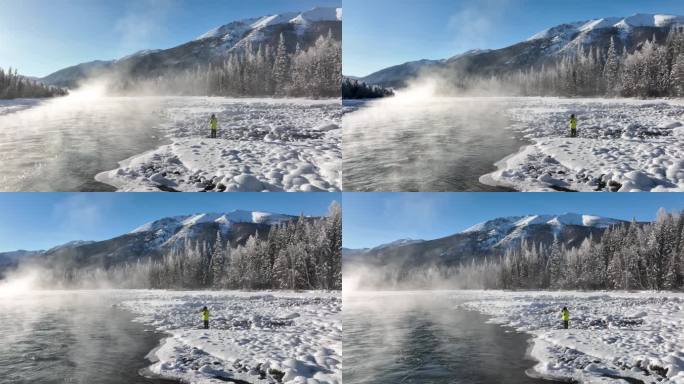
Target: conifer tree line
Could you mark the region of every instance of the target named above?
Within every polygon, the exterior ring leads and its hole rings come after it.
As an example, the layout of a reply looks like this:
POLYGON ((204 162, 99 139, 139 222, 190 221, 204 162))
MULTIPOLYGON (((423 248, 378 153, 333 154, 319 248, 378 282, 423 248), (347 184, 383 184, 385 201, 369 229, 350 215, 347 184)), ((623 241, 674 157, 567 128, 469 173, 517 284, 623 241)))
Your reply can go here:
POLYGON ((312 46, 303 49, 298 43, 294 50, 288 50, 282 33, 277 46, 262 44, 255 46, 250 42, 243 50, 229 54, 221 61, 179 72, 168 73, 154 78, 131 79, 125 76, 114 86, 115 91, 137 90, 142 86, 145 90, 165 94, 175 94, 199 96, 256 97, 304 97, 323 98, 332 97, 339 98, 342 79, 342 58, 341 43, 330 31, 327 35, 319 37, 312 46))
POLYGON ((17 69, 9 68, 6 73, 4 69, 0 68, 0 99, 31 98, 39 98, 61 96, 68 94, 64 89, 46 85, 26 78, 18 74, 17 69))
POLYGON ((369 85, 359 80, 348 78, 344 78, 342 84, 342 97, 345 99, 366 99, 387 97, 394 96, 394 90, 385 88, 375 85, 369 85))
POLYGON ((684 213, 672 214, 661 210, 654 222, 645 224, 636 222, 610 227, 597 239, 587 238, 578 247, 567 247, 556 239, 549 247, 523 241, 518 247, 508 250, 500 258, 458 267, 450 276, 469 282, 469 288, 511 289, 530 289, 633 290, 684 290, 684 213))
POLYGON ((499 74, 486 78, 460 78, 456 80, 458 88, 471 89, 500 89, 502 84, 514 93, 526 96, 563 96, 568 97, 581 96, 636 97, 646 98, 655 97, 684 97, 684 27, 678 26, 671 28, 667 37, 658 41, 655 36, 643 43, 632 52, 628 52, 625 48, 619 49, 613 37, 608 49, 578 47, 576 51, 570 52, 551 62, 510 73, 499 74))
POLYGON ((283 224, 272 226, 266 236, 253 235, 242 245, 235 247, 222 239, 223 235, 218 231, 215 243, 188 243, 171 250, 160 258, 154 259, 148 258, 106 269, 69 270, 67 276, 56 276, 57 284, 89 285, 93 282, 106 281, 117 287, 131 288, 178 289, 233 289, 256 290, 270 289, 309 290, 313 289, 340 290, 342 285, 341 255, 342 243, 342 214, 340 205, 333 202, 326 217, 308 218, 301 216, 297 219, 283 224))

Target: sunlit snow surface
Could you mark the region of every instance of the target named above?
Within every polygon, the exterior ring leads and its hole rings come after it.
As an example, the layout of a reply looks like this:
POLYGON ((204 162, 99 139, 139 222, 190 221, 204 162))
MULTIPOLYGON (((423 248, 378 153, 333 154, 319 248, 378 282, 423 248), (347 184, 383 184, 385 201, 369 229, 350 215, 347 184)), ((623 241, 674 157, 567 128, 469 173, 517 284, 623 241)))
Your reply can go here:
POLYGON ((193 383, 217 383, 217 378, 242 380, 252 383, 275 383, 280 371, 283 383, 342 383, 342 338, 341 297, 340 293, 306 292, 299 293, 285 292, 247 293, 230 291, 211 292, 136 291, 135 295, 122 303, 123 307, 138 315, 138 320, 171 334, 154 354, 160 360, 150 368, 156 374, 193 383), (205 305, 210 309, 211 330, 201 329, 200 309, 205 305))
POLYGON ((115 186, 122 191, 156 191, 161 186, 180 191, 308 191, 337 191, 341 189, 341 150, 340 145, 341 108, 339 100, 317 101, 295 100, 204 98, 169 98, 164 109, 168 123, 163 127, 173 143, 123 161, 118 169, 98 174, 96 180, 115 186), (219 139, 209 139, 209 116, 216 114, 219 124, 219 139))
POLYGON ((645 382, 684 383, 684 295, 679 293, 631 292, 562 292, 556 293, 536 292, 464 291, 453 291, 452 296, 455 301, 466 300, 465 308, 477 310, 492 317, 492 322, 514 327, 518 330, 528 332, 535 336, 530 354, 540 362, 533 368, 538 374, 557 379, 572 379, 587 383, 615 383, 617 377, 633 378, 645 382), (570 330, 561 329, 560 310, 565 306, 570 310, 570 330))
POLYGON ((537 191, 565 189, 584 191, 606 190, 621 191, 684 191, 684 102, 676 100, 589 99, 530 98, 512 98, 508 100, 507 112, 513 122, 511 129, 522 134, 534 143, 497 163, 499 170, 484 176, 479 181, 488 184, 505 186, 524 191, 537 191), (577 116, 579 137, 569 138, 569 117, 572 113, 577 116))

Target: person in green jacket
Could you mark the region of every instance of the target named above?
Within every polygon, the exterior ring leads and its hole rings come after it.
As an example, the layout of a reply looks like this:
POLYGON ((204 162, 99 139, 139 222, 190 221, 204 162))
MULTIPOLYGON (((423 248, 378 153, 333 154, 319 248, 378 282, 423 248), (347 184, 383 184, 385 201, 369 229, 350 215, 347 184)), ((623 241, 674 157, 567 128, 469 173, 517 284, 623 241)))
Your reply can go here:
POLYGON ((211 118, 210 119, 211 134, 211 138, 216 138, 217 136, 217 125, 218 123, 215 114, 212 114, 211 118))
POLYGON ((570 118, 570 129, 571 137, 577 137, 577 119, 575 115, 573 113, 570 118))
POLYGON ((569 310, 566 308, 568 307, 563 307, 561 313, 563 324, 564 329, 568 329, 569 327, 569 321, 570 317, 569 310))
POLYGON ((204 326, 204 329, 209 329, 209 311, 207 307, 206 306, 200 311, 201 313, 204 326))

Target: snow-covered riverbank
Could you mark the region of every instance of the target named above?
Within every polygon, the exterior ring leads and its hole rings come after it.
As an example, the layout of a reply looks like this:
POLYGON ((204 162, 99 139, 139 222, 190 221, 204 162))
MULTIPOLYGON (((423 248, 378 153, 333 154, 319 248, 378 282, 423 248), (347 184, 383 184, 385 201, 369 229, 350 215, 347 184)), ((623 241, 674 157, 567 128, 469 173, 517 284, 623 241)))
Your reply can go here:
POLYGON ((34 107, 41 104, 43 102, 52 99, 33 98, 35 99, 9 99, 11 100, 0 99, 0 116, 17 112, 34 107))
POLYGON ((275 383, 279 379, 286 383, 342 383, 342 338, 341 297, 340 293, 314 292, 266 292, 252 293, 228 291, 214 292, 135 291, 121 306, 137 315, 137 320, 171 334, 154 353, 159 361, 149 368, 155 374, 192 383, 217 383, 222 378, 242 380, 252 383, 275 383), (201 329, 200 309, 205 305, 210 309, 210 330, 201 329))
POLYGON ((585 383, 611 383, 620 382, 616 378, 630 378, 649 383, 684 383, 684 293, 627 292, 514 292, 490 291, 454 291, 448 293, 456 301, 467 300, 462 306, 492 316, 492 322, 508 326, 532 334, 534 338, 530 353, 539 363, 534 366, 535 373, 550 378, 575 380, 585 383), (560 309, 566 305, 570 311, 570 329, 565 330, 561 328, 560 309))
POLYGON ((510 98, 507 111, 514 123, 510 128, 534 143, 496 163, 498 170, 482 177, 480 181, 486 184, 510 187, 523 191, 563 190, 592 191, 684 191, 684 102, 680 100, 589 99, 530 98, 510 98), (569 138, 569 117, 572 113, 578 117, 578 138, 569 138))
POLYGON ((119 168, 98 174, 96 180, 114 186, 121 191, 157 191, 161 190, 197 191, 341 191, 341 104, 340 100, 266 99, 239 99, 198 97, 167 98, 162 112, 168 122, 162 126, 172 143, 122 161, 119 168), (209 116, 216 114, 219 127, 217 139, 209 139, 209 116))

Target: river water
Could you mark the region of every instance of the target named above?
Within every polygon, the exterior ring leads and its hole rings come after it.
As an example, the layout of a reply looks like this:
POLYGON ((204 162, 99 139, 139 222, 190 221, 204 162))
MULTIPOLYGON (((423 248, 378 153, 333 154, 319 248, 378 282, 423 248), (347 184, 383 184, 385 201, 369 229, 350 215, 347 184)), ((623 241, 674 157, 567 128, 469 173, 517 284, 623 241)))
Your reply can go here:
POLYGON ((355 111, 344 114, 343 175, 345 191, 509 191, 504 188, 485 185, 479 182, 480 176, 496 170, 494 163, 517 151, 526 144, 505 128, 511 123, 505 113, 506 104, 504 100, 485 98, 433 98, 407 101, 400 98, 390 98, 358 105, 355 111))
POLYGON ((459 303, 444 293, 422 292, 396 293, 366 293, 359 295, 344 296, 344 384, 397 383, 470 384, 541 384, 553 382, 527 376, 526 371, 536 363, 526 357, 529 336, 486 322, 487 318, 479 313, 457 308, 459 303))
POLYGON ((133 317, 130 313, 113 305, 120 301, 116 294, 94 292, 76 292, 56 291, 9 297, 0 297, 0 382, 10 384, 54 384, 63 383, 93 384, 170 384, 174 381, 144 377, 140 375, 151 363, 146 357, 159 343, 164 336, 132 321, 133 317))
MULTIPOLYGON (((165 120, 163 112, 163 98, 125 97, 90 97, 78 95, 47 100, 17 112, 0 114, 0 191, 113 191, 113 187, 95 181, 94 176, 98 173, 116 168, 119 161, 157 147, 165 142, 160 129, 165 120)), ((4 109, 12 107, 6 104, 4 109)))

